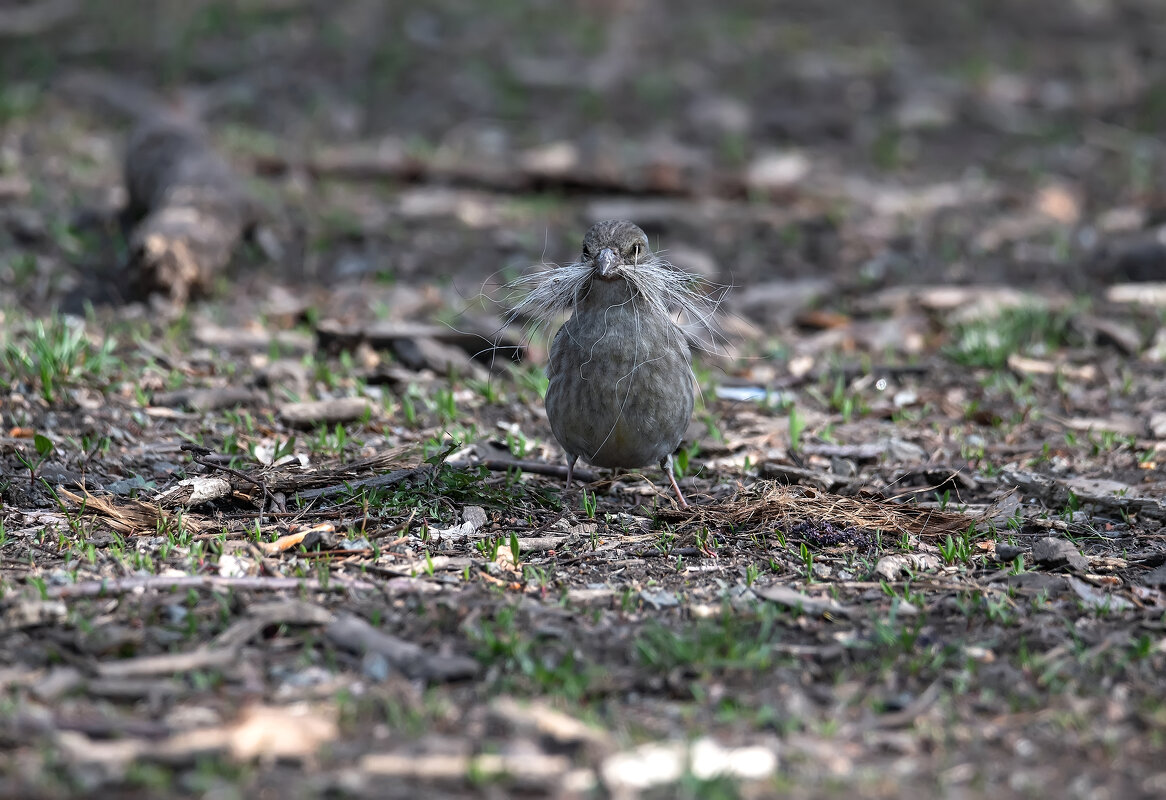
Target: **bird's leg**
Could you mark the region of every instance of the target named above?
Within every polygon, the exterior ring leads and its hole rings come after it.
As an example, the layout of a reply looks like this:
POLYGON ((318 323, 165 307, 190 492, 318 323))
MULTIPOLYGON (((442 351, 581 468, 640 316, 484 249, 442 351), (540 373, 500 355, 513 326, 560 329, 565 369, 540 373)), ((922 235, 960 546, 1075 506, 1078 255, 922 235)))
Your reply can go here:
POLYGON ((564 491, 570 490, 575 464, 578 458, 578 455, 567 454, 567 470, 566 483, 564 491))
POLYGON ((688 505, 675 478, 673 467, 673 459, 670 453, 661 460, 660 465, 668 479, 678 499, 680 507, 687 509, 688 505))

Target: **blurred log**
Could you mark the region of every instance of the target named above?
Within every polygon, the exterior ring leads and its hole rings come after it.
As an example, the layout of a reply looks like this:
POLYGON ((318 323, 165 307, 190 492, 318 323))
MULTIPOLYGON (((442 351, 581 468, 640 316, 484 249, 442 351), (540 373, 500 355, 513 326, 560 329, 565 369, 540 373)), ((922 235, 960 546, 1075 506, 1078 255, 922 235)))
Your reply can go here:
POLYGON ((647 146, 630 156, 602 151, 582 151, 569 143, 557 143, 538 152, 518 153, 490 160, 471 157, 434 156, 409 153, 403 143, 389 139, 377 143, 326 148, 305 157, 288 154, 259 155, 253 160, 253 171, 262 176, 278 176, 296 171, 317 180, 390 181, 413 184, 435 184, 508 193, 559 192, 564 194, 654 196, 690 198, 747 198, 748 188, 743 175, 695 160, 686 152, 659 152, 647 146))
POLYGON ((213 150, 197 124, 174 113, 147 117, 132 131, 125 155, 124 176, 130 200, 122 218, 129 228, 129 254, 127 277, 131 290, 142 297, 161 294, 176 306, 183 306, 192 296, 205 292, 230 260, 233 251, 253 221, 254 209, 241 181, 223 157, 213 150))
POLYGON ((22 38, 35 36, 45 32, 73 18, 81 8, 79 0, 41 0, 43 1, 24 5, 0 7, 0 38, 22 38))

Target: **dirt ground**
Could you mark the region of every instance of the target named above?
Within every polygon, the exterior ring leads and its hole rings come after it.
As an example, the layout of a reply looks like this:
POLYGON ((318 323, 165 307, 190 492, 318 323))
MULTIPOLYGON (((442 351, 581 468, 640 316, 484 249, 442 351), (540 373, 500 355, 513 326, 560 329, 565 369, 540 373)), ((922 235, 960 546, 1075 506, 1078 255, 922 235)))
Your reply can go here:
POLYGON ((0 797, 75 797, 1137 798, 1166 796, 1166 192, 1166 6, 1154 0, 858 0, 840 5, 798 0, 552 0, 408 3, 367 0, 11 0, 0 13, 0 797), (725 287, 721 337, 693 365, 701 396, 676 465, 692 508, 678 509, 659 471, 585 470, 571 491, 542 406, 547 333, 502 326, 513 298, 503 285, 548 264, 574 261, 585 228, 605 217, 634 219, 673 263, 725 287), (210 290, 183 308, 135 297, 124 272, 122 151, 135 113, 158 113, 165 102, 194 109, 259 206, 259 222, 210 290))

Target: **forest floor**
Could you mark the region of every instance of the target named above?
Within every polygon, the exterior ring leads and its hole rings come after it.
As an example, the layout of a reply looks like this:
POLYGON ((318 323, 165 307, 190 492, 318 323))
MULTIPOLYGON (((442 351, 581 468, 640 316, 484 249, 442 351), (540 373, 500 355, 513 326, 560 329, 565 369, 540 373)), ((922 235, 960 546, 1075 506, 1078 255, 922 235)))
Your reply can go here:
POLYGON ((814 2, 616 0, 406 4, 296 0, 98 3, 41 1, 0 7, 0 797, 207 797, 1163 797, 1166 788, 1166 236, 1166 52, 1166 8, 1151 0, 929 2, 866 0, 826 13, 814 2), (673 263, 725 286, 721 339, 693 365, 701 397, 676 463, 691 508, 677 508, 660 473, 587 470, 569 491, 542 405, 547 335, 504 329, 508 282, 543 264, 574 260, 589 223, 614 217, 636 220, 673 263), (203 103, 209 134, 264 206, 263 222, 212 292, 181 310, 135 301, 118 275, 127 248, 113 220, 125 199, 119 159, 129 121, 79 90, 80 76, 203 103), (12 36, 20 9, 39 8, 35 35, 12 36))

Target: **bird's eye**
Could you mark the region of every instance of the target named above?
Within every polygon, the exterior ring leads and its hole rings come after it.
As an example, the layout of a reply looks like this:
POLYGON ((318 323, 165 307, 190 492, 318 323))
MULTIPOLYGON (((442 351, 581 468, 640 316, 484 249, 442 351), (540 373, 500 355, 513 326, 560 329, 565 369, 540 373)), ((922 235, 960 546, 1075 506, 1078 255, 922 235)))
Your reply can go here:
POLYGON ((642 246, 639 242, 632 245, 630 253, 633 259, 639 259, 642 253, 642 246))

